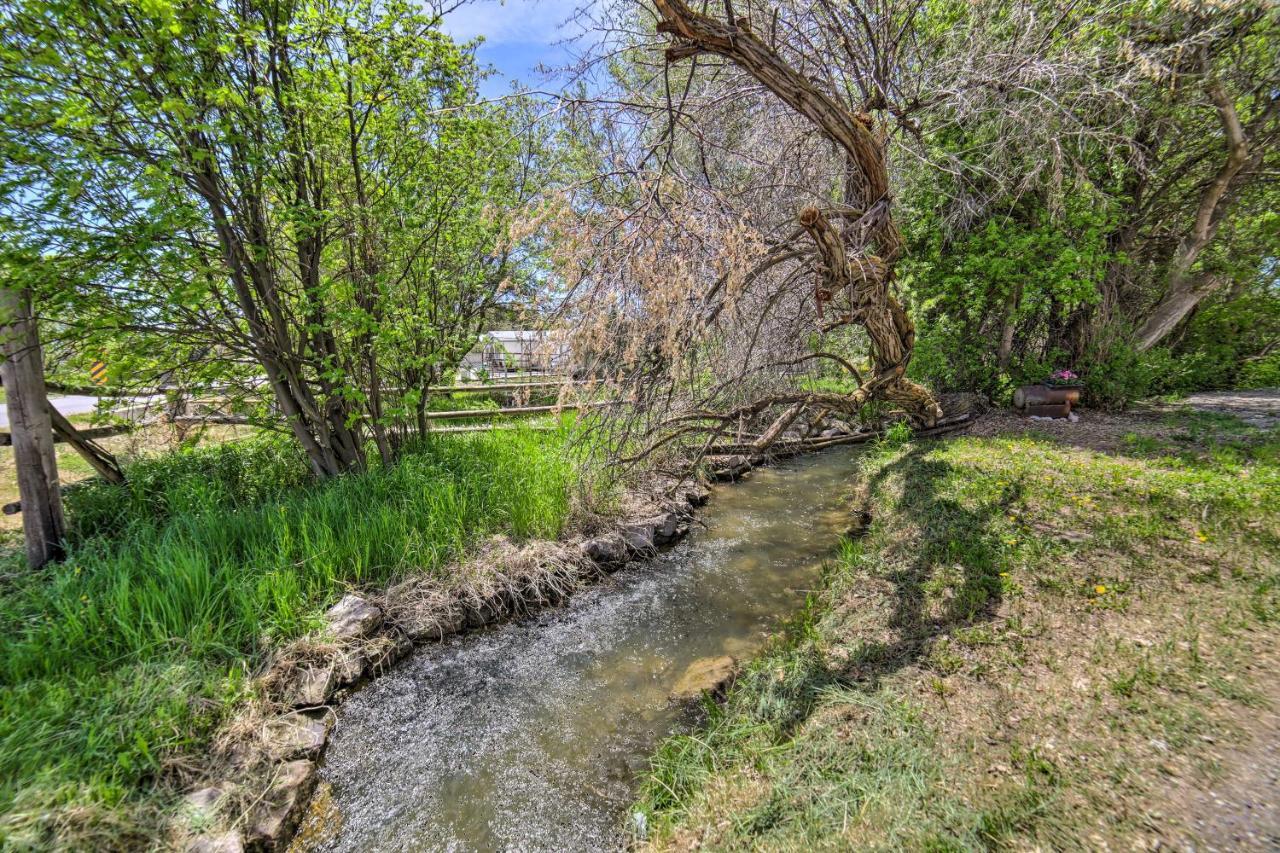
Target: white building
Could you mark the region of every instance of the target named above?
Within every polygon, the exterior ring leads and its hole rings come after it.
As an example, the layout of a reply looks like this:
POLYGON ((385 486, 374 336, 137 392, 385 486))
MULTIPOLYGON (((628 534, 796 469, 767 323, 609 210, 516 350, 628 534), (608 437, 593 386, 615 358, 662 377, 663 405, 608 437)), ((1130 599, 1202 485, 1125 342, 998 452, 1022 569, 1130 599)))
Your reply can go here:
POLYGON ((539 376, 557 373, 567 360, 567 351, 564 344, 553 340, 550 334, 544 331, 514 330, 497 330, 482 334, 475 347, 463 358, 458 371, 460 381, 517 378, 523 376, 539 376))

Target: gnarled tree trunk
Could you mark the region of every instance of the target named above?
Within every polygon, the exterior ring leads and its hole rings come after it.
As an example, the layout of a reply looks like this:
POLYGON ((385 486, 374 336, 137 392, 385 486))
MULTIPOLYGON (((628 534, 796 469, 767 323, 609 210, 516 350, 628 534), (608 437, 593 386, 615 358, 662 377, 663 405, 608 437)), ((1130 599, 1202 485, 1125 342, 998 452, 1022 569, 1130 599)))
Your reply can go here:
POLYGON ((871 342, 874 372, 853 395, 855 405, 879 395, 901 406, 916 421, 930 426, 942 415, 941 408, 928 390, 904 376, 914 345, 914 326, 891 292, 894 264, 904 248, 901 236, 893 220, 883 142, 872 129, 872 119, 865 112, 856 115, 793 68, 751 31, 745 19, 723 22, 690 9, 682 0, 655 0, 662 19, 657 29, 673 36, 676 43, 665 52, 669 63, 707 52, 729 59, 755 78, 845 152, 848 165, 846 200, 864 213, 838 231, 823 210, 811 206, 800 212, 800 222, 814 243, 820 263, 817 296, 820 302, 847 298, 848 310, 827 329, 851 322, 864 326, 871 342))
MULTIPOLYGON (((1218 281, 1211 276, 1195 276, 1190 271, 1202 252, 1215 237, 1220 224, 1236 198, 1239 180, 1258 166, 1262 151, 1252 150, 1249 129, 1243 126, 1231 97, 1219 81, 1211 79, 1205 91, 1216 108, 1226 141, 1227 156, 1219 170, 1201 192, 1192 225, 1180 241, 1172 257, 1168 286, 1163 296, 1147 316, 1137 335, 1136 345, 1139 351, 1145 351, 1156 345, 1178 326, 1201 301, 1217 289, 1218 281)), ((1273 93, 1268 107, 1254 123, 1260 126, 1277 108, 1280 98, 1273 93)))

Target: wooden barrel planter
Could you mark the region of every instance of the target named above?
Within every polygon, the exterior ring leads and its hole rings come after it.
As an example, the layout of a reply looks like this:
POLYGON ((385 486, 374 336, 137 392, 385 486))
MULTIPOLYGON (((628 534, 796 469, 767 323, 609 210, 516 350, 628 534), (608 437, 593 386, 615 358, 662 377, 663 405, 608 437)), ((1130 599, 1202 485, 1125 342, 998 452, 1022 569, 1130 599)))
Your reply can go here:
POLYGON ((1079 401, 1081 394, 1081 386, 1037 384, 1020 387, 1013 392, 1013 405, 1023 416, 1066 419, 1070 417, 1072 406, 1079 401))
POLYGON ((1070 418, 1071 404, 1067 402, 1053 404, 1031 404, 1022 408, 1021 413, 1028 417, 1042 417, 1062 419, 1070 418))
POLYGON ((1020 387, 1013 392, 1013 403, 1016 409, 1024 409, 1030 406, 1053 405, 1067 404, 1073 405, 1079 402, 1081 392, 1080 387, 1066 386, 1030 385, 1020 387))

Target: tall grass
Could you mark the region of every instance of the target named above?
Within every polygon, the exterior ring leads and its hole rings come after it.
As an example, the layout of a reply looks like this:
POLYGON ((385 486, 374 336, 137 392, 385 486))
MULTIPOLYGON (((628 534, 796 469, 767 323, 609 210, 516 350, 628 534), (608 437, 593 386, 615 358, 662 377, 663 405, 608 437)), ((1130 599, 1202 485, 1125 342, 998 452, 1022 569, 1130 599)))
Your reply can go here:
POLYGON ((501 532, 517 537, 556 536, 566 517, 575 470, 562 432, 503 431, 425 440, 392 466, 307 486, 302 460, 277 446, 248 446, 145 463, 130 471, 129 487, 93 486, 71 500, 77 534, 72 552, 65 562, 21 579, 0 594, 0 843, 17 839, 32 796, 109 804, 126 797, 158 770, 165 756, 199 743, 244 682, 243 676, 265 644, 297 635, 318 624, 318 614, 347 587, 382 585, 411 572, 441 572, 479 537, 501 532))

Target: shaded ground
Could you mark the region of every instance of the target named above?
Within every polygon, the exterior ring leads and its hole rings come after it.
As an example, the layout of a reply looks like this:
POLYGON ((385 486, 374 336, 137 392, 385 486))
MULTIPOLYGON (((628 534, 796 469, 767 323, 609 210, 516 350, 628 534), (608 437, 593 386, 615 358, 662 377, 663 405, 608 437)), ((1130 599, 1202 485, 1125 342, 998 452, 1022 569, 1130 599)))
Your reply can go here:
POLYGON ((1080 423, 1032 422, 998 414, 982 420, 966 438, 878 449, 867 457, 857 502, 873 509, 875 521, 865 538, 848 544, 816 606, 743 675, 718 718, 693 736, 665 743, 638 806, 646 814, 646 840, 653 848, 778 849, 1276 849, 1280 612, 1280 440, 1220 412, 1152 407, 1131 417, 1082 412, 1080 423))

